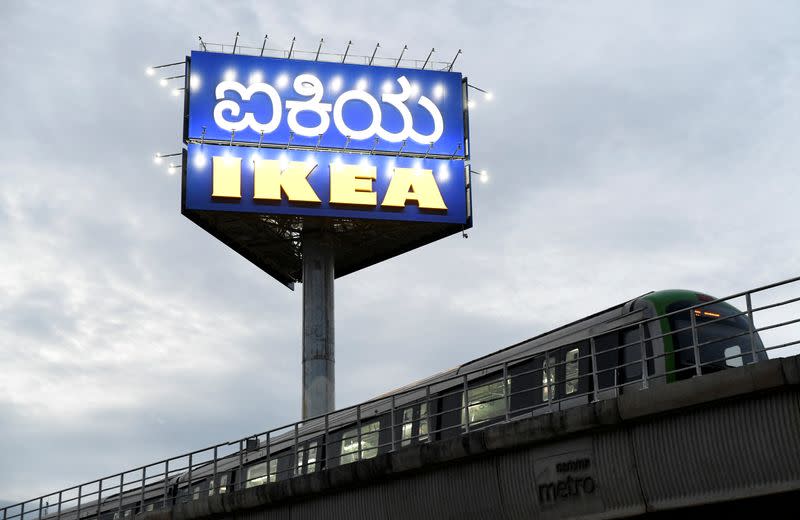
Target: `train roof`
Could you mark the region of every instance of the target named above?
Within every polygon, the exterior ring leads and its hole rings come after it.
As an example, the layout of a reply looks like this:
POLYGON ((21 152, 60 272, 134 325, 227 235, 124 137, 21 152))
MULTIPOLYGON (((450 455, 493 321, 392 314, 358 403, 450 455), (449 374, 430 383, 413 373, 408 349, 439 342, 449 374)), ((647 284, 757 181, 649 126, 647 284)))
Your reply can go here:
POLYGON ((603 310, 548 331, 479 357, 472 360, 408 384, 391 390, 379 395, 375 399, 383 398, 434 382, 460 373, 464 371, 479 368, 481 364, 493 364, 498 361, 498 357, 503 357, 503 354, 508 354, 506 358, 513 359, 516 353, 516 349, 544 339, 548 339, 556 335, 568 334, 581 325, 592 324, 604 318, 609 314, 615 315, 615 311, 621 311, 626 305, 631 304, 643 297, 655 293, 651 291, 629 300, 612 306, 603 310))
MULTIPOLYGON (((666 306, 673 302, 682 300, 705 301, 715 301, 714 297, 702 292, 683 289, 668 289, 644 293, 634 298, 524 340, 464 363, 386 392, 374 398, 383 398, 429 384, 469 371, 508 360, 531 353, 535 349, 585 329, 590 329, 599 324, 614 320, 633 310, 637 301, 644 300, 654 304, 656 313, 660 314, 665 312, 666 306)), ((736 308, 724 302, 716 302, 715 305, 725 305, 734 309, 736 308)))

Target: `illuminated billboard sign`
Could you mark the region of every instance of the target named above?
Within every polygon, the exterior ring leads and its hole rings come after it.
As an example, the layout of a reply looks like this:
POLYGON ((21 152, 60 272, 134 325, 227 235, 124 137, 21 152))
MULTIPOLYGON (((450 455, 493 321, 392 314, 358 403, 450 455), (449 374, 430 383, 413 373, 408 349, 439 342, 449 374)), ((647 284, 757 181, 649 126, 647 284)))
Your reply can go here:
POLYGON ((186 62, 182 214, 287 286, 302 280, 302 242, 306 232, 323 232, 335 241, 335 276, 343 276, 421 246, 469 229, 472 225, 466 78, 455 72, 302 60, 194 51, 186 62))
POLYGON ((188 116, 184 138, 185 142, 197 142, 253 144, 265 147, 289 147, 302 149, 363 151, 378 154, 395 154, 441 158, 464 158, 469 154, 465 140, 464 84, 460 73, 452 72, 287 59, 194 51, 190 58, 188 116))
POLYGON ((184 184, 184 206, 187 210, 243 212, 359 219, 377 219, 450 224, 464 224, 468 219, 465 162, 459 159, 440 159, 314 151, 287 150, 272 148, 235 147, 190 143, 188 147, 184 184))

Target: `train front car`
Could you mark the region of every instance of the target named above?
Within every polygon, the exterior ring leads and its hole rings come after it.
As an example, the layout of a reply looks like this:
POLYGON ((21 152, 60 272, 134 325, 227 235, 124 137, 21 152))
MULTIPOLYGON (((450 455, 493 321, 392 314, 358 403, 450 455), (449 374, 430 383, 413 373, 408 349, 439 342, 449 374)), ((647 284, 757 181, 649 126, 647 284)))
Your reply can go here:
POLYGON ((653 360, 659 368, 658 373, 664 374, 668 383, 768 359, 763 344, 748 314, 727 303, 702 293, 685 290, 666 290, 648 294, 639 300, 650 308, 653 315, 661 317, 649 329, 660 329, 661 334, 653 334, 656 355, 653 360), (699 364, 694 360, 699 352, 699 364))

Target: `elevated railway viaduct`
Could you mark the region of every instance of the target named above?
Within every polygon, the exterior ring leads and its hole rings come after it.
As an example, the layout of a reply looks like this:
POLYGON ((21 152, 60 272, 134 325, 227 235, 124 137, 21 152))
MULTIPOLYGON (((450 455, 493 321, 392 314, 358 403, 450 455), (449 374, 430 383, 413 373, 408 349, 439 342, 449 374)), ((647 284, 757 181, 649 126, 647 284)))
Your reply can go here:
POLYGON ((665 517, 689 510, 713 515, 769 513, 779 506, 800 512, 800 356, 771 360, 680 382, 625 393, 617 397, 542 415, 525 417, 441 441, 411 446, 370 459, 244 490, 201 498, 164 510, 137 515, 149 520, 234 520, 482 518, 491 519, 665 517))

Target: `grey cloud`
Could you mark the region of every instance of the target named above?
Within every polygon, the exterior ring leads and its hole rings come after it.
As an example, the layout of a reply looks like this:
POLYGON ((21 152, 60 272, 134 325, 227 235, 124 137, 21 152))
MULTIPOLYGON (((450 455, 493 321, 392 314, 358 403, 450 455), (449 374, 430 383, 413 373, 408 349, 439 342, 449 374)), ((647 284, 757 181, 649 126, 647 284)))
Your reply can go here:
POLYGON ((588 4, 584 2, 417 2, 402 6, 363 2, 316 4, 313 10, 259 3, 182 2, 125 4, 90 2, 7 4, 0 6, 0 43, 7 52, 0 68, 4 121, 0 135, 7 147, 0 173, 0 485, 6 499, 23 499, 147 462, 287 423, 298 418, 300 401, 300 294, 289 292, 179 214, 179 181, 151 163, 152 153, 179 149, 181 103, 142 74, 146 65, 181 60, 202 34, 207 42, 231 42, 238 29, 243 44, 258 45, 266 32, 272 44, 286 46, 295 34, 300 49, 312 49, 323 36, 326 50, 340 50, 353 38, 355 52, 368 55, 379 40, 384 56, 395 56, 406 42, 411 56, 423 58, 432 46, 444 61, 463 48, 458 64, 474 84, 496 91, 495 101, 479 103, 471 115, 473 165, 491 170, 491 182, 474 186, 475 224, 468 240, 455 236, 337 281, 337 403, 342 406, 363 400, 653 289, 684 287, 721 295, 795 275, 800 249, 789 239, 798 233, 795 202, 800 67, 796 4, 707 2, 588 4))

